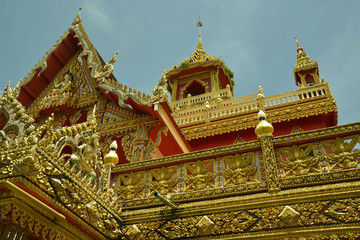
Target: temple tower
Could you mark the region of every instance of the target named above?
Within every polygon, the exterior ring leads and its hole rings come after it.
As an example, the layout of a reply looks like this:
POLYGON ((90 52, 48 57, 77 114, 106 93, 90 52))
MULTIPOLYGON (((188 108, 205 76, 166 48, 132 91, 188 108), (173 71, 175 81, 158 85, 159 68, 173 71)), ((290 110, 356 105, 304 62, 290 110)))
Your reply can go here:
POLYGON ((196 105, 208 101, 210 102, 219 98, 232 98, 233 94, 233 82, 232 80, 233 74, 221 59, 214 56, 210 56, 207 52, 204 51, 201 39, 201 31, 202 23, 199 17, 197 24, 199 28, 199 37, 196 49, 191 55, 191 56, 165 73, 168 80, 169 91, 171 92, 171 105, 175 108, 180 108, 191 105, 196 105))
POLYGON ((301 87, 302 88, 309 86, 317 85, 323 82, 323 80, 320 81, 319 76, 319 72, 318 65, 317 61, 312 60, 306 53, 304 49, 300 46, 298 41, 296 37, 295 36, 297 47, 297 61, 295 66, 294 67, 294 73, 295 81, 296 85, 301 87))

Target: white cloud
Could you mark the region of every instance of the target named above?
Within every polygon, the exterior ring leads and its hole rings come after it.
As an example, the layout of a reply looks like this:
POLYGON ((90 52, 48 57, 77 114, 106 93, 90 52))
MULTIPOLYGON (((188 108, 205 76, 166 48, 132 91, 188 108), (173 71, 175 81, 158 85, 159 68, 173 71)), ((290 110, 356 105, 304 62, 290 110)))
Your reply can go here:
POLYGON ((108 6, 107 2, 103 0, 87 0, 84 5, 84 8, 86 13, 90 20, 97 24, 102 28, 106 30, 111 29, 113 26, 115 17, 111 16, 110 17, 109 11, 106 6, 108 6))

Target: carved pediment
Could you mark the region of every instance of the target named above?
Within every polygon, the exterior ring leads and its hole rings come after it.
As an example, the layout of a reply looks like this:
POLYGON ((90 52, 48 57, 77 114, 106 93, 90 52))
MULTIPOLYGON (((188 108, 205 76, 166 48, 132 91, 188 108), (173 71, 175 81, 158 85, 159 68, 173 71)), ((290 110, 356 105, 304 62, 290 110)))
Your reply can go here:
POLYGON ((95 85, 91 75, 87 73, 88 69, 85 62, 79 63, 78 61, 78 57, 81 51, 78 51, 60 71, 55 76, 28 108, 28 112, 32 115, 37 116, 41 110, 54 108, 63 111, 66 109, 77 109, 96 102, 98 93, 95 90, 95 85))

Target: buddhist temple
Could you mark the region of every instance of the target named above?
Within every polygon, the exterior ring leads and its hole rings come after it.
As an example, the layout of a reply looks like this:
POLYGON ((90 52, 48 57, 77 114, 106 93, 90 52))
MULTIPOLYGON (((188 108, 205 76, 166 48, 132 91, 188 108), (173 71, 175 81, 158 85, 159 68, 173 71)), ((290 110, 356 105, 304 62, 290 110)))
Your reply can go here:
POLYGON ((294 45, 294 91, 268 97, 260 85, 252 95, 235 97, 233 91, 236 80, 233 73, 223 60, 205 51, 201 34, 202 21, 198 20, 199 35, 194 52, 180 63, 169 63, 170 69, 165 70, 151 92, 143 93, 118 81, 113 74, 117 59, 122 57, 115 50, 112 59, 104 61, 87 35, 80 14, 81 8, 69 28, 26 76, 13 88, 8 84, 0 100, 0 240, 44 240, 172 239, 360 239, 360 122, 337 126, 338 110, 328 82, 319 76, 319 64, 312 59, 295 38, 294 45))

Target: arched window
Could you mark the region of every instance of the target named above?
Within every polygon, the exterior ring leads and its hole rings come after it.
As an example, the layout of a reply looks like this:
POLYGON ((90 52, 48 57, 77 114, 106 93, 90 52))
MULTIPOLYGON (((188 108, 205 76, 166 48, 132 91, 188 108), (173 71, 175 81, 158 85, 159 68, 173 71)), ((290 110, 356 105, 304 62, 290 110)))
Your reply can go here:
POLYGON ((184 92, 184 97, 183 95, 184 99, 188 94, 192 94, 190 95, 193 96, 203 94, 205 93, 205 88, 202 84, 197 81, 193 81, 187 88, 184 92))
POLYGON ((307 86, 311 86, 315 84, 315 82, 314 78, 311 74, 307 74, 305 77, 305 79, 307 86))

